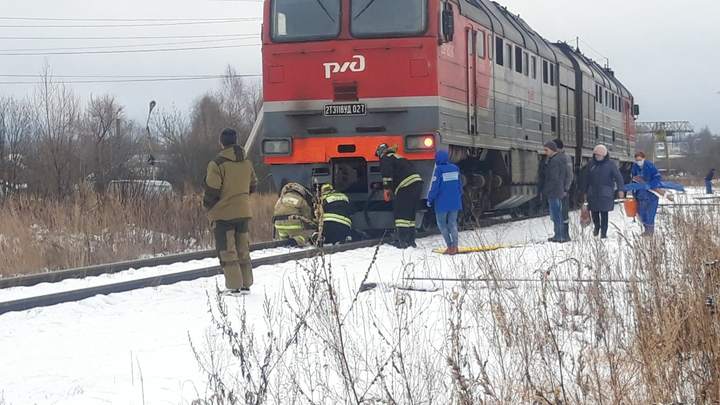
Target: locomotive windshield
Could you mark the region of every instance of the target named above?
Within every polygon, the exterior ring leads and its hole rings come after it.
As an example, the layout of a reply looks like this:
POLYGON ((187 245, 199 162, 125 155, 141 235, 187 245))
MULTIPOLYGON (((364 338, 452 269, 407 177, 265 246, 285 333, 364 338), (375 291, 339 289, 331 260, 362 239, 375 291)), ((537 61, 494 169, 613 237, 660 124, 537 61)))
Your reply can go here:
POLYGON ((272 37, 275 42, 287 42, 324 39, 336 38, 340 31, 340 0, 273 0, 272 5, 272 37))
POLYGON ((351 0, 351 30, 353 35, 357 37, 396 36, 404 36, 417 35, 424 32, 427 24, 427 0, 351 0))

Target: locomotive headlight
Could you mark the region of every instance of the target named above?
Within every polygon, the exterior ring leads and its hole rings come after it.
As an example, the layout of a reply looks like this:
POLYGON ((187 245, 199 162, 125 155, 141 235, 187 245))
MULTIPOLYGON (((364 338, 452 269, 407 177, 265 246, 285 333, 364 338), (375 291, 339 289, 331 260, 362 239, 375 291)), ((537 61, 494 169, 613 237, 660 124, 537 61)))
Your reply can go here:
POLYGON ((406 137, 405 142, 405 149, 408 151, 423 152, 428 151, 433 149, 435 145, 435 134, 424 134, 422 135, 411 135, 406 137))
POLYGON ((286 155, 290 154, 291 150, 291 144, 290 140, 286 139, 280 139, 278 140, 263 140, 262 146, 263 154, 268 155, 286 155))

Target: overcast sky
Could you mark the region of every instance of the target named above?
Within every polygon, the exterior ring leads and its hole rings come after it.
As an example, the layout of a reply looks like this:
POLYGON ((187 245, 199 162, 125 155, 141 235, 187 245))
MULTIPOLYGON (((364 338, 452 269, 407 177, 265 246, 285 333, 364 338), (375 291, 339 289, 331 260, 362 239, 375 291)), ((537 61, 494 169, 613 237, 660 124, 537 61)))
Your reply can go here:
MULTIPOLYGON (((32 92, 33 84, 5 84, 38 81, 37 77, 14 77, 6 75, 39 75, 46 60, 58 76, 125 76, 220 75, 227 64, 233 65, 240 74, 258 74, 261 70, 259 36, 260 25, 261 2, 252 0, 129 0, 117 1, 93 0, 0 0, 0 17, 76 19, 192 19, 247 18, 251 20, 225 23, 130 27, 112 27, 108 25, 156 24, 162 21, 61 21, 0 19, 0 94, 26 95, 32 92), (113 50, 203 47, 225 47, 179 52, 19 56, 7 53, 23 53, 25 49, 84 48, 67 51, 91 51, 101 45, 114 46, 113 50), (171 37, 180 35, 213 37, 98 40, 48 39, 5 39, 9 37, 118 37, 139 36, 171 37), (36 27, 40 25, 97 25, 101 27, 36 27), (216 37, 229 34, 249 36, 245 37, 216 37), (140 45, 134 48, 121 46, 140 45)), ((574 41, 576 36, 581 36, 581 49, 596 60, 607 57, 620 80, 632 91, 641 107, 641 120, 690 120, 698 129, 708 124, 716 133, 720 130, 720 0, 687 0, 682 2, 661 0, 502 0, 509 10, 519 14, 541 34, 550 40, 574 41)), ((194 99, 218 85, 215 79, 176 82, 108 83, 73 83, 73 87, 81 97, 110 93, 117 96, 132 119, 144 120, 148 103, 152 98, 165 108, 173 105, 186 111, 194 99)), ((108 80, 104 78, 64 78, 64 80, 108 80)))

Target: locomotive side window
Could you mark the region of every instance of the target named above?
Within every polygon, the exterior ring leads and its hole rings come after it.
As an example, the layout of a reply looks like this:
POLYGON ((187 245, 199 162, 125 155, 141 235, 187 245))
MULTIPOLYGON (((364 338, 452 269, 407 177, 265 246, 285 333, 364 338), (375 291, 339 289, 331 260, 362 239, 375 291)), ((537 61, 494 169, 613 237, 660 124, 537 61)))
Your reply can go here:
POLYGON ((340 0, 272 0, 272 21, 271 28, 273 40, 277 42, 293 42, 311 40, 331 39, 338 37, 340 30, 340 0))
POLYGON ((511 44, 507 44, 506 47, 506 54, 508 62, 507 67, 512 70, 513 68, 513 45, 511 44))
POLYGON ((496 63, 501 66, 505 65, 504 64, 504 46, 503 39, 498 37, 496 37, 496 49, 495 53, 496 59, 496 63))
POLYGON ((523 72, 523 60, 522 55, 523 57, 523 52, 522 48, 516 46, 515 49, 515 70, 518 74, 523 72))
POLYGON ((351 31, 354 36, 359 37, 398 36, 409 36, 423 34, 426 30, 428 17, 427 12, 427 0, 351 0, 351 31))
POLYGON ((532 77, 533 79, 537 79, 537 59, 535 56, 531 56, 531 65, 532 77))
POLYGON ((553 86, 555 85, 555 65, 551 63, 549 64, 550 68, 550 85, 553 86))
POLYGON ((483 59, 485 59, 485 34, 482 30, 477 33, 478 35, 476 40, 477 42, 477 54, 478 58, 483 59))
POLYGON ((516 106, 516 124, 521 127, 523 126, 523 107, 521 106, 516 106))
POLYGON ((543 83, 548 84, 549 82, 549 69, 548 62, 545 60, 543 60, 543 83))
POLYGON ((524 52, 523 55, 523 73, 525 76, 529 76, 529 56, 528 52, 524 52))

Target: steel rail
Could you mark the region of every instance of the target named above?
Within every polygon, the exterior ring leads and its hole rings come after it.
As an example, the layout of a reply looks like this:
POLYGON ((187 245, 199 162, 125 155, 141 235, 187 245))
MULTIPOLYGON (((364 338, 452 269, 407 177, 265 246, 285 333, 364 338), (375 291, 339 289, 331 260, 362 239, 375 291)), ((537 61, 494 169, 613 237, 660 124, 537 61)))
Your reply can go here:
MULTIPOLYGON (((82 300, 94 296, 121 293, 144 288, 161 286, 213 276, 223 273, 219 266, 209 267, 115 283, 3 302, 0 302, 0 315, 10 312, 22 311, 82 300)), ((169 264, 215 256, 215 251, 199 252, 140 260, 61 271, 33 276, 18 277, 15 282, 34 283, 49 281, 58 281, 69 278, 78 278, 122 271, 135 267, 147 267, 153 265, 169 264)), ((252 260, 253 268, 315 257, 320 255, 337 253, 375 246, 384 242, 379 238, 320 248, 316 248, 252 260)), ((484 227, 512 223, 545 216, 541 214, 523 217, 509 218, 488 217, 478 221, 477 226, 484 227)), ((286 240, 253 245, 251 250, 256 250, 289 245, 286 240)), ((420 233, 418 237, 432 236, 438 232, 420 233)), ((6 283, 12 279, 5 279, 6 283)))
MULTIPOLYGON (((217 256, 216 250, 205 250, 193 252, 161 256, 151 258, 96 265, 37 274, 7 278, 0 278, 0 289, 14 287, 30 287, 42 283, 50 283, 62 281, 68 279, 74 279, 115 273, 132 269, 165 265, 196 260, 201 260, 217 256)), ((271 241, 251 245, 251 251, 255 251, 288 246, 289 241, 271 241)))
MULTIPOLYGON (((38 296, 4 302, 0 302, 0 315, 11 312, 25 311, 30 309, 46 307, 59 304, 77 301, 100 295, 106 295, 126 292, 139 289, 175 284, 180 282, 215 276, 223 272, 219 266, 209 267, 168 274, 92 287, 38 296)), ((254 268, 316 257, 321 255, 337 253, 375 246, 381 243, 381 239, 372 239, 363 241, 306 250, 251 260, 254 268)))

